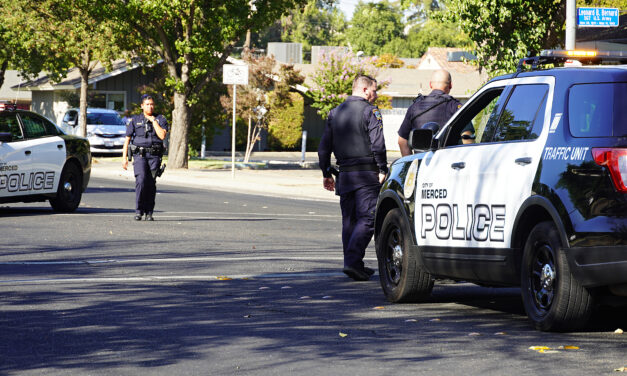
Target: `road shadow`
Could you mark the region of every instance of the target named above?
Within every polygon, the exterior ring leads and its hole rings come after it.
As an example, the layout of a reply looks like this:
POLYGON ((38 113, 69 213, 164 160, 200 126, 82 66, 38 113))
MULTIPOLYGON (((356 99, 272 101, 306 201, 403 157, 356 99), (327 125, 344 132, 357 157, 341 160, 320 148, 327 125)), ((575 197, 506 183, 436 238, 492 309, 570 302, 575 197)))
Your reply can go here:
MULTIPOLYGON (((0 316, 0 371, 8 373, 49 369, 65 372, 91 373, 106 369, 110 372, 135 366, 146 372, 158 368, 201 359, 212 367, 208 374, 231 374, 237 370, 250 374, 280 374, 301 371, 306 374, 317 374, 311 370, 301 369, 303 359, 309 359, 320 364, 359 364, 366 360, 371 364, 403 364, 414 369, 422 363, 459 362, 459 350, 482 341, 489 342, 491 356, 517 361, 527 361, 530 345, 544 344, 551 346, 574 343, 590 352, 605 351, 612 345, 620 351, 621 339, 608 339, 600 349, 594 334, 548 334, 533 330, 520 310, 519 293, 513 289, 488 289, 471 286, 436 286, 433 298, 419 304, 391 304, 386 301, 374 276, 369 282, 356 283, 338 275, 335 269, 311 270, 327 276, 322 277, 229 279, 193 282, 42 285, 31 285, 26 288, 3 288, 0 316)), ((528 365, 525 371, 543 370, 544 361, 528 365)))

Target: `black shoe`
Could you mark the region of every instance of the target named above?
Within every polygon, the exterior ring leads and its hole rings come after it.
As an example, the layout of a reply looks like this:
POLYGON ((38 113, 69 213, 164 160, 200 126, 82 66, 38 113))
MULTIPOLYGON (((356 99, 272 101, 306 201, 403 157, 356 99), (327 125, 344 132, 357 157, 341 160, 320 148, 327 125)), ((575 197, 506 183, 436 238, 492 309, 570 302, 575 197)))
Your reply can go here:
POLYGON ((134 220, 139 221, 142 219, 142 216, 138 214, 136 216, 135 214, 134 220))
POLYGON ((146 213, 146 215, 145 220, 148 221, 154 221, 154 219, 152 215, 152 213, 146 213))
POLYGON ((370 276, 372 276, 375 272, 376 271, 368 267, 364 267, 364 271, 370 276))
POLYGON ((364 270, 360 270, 350 267, 344 267, 343 270, 344 273, 351 278, 356 281, 365 281, 369 280, 370 276, 364 270))

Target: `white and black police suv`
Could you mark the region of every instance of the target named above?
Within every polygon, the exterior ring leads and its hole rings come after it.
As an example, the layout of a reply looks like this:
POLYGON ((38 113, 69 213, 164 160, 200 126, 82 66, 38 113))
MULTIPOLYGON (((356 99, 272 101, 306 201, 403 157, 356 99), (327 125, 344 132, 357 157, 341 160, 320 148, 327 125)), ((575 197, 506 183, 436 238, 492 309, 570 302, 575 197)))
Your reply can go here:
POLYGON ((492 79, 476 93, 448 122, 433 133, 433 124, 411 132, 409 144, 418 153, 394 161, 380 193, 377 207, 375 237, 381 285, 386 296, 392 302, 419 301, 430 295, 434 279, 442 278, 467 281, 486 286, 520 286, 526 313, 537 329, 551 331, 573 330, 584 326, 596 302, 606 297, 627 296, 627 64, 627 54, 552 50, 535 57, 521 60, 517 72, 492 79), (470 122, 475 131, 473 144, 464 144, 459 134, 470 122), (542 64, 562 64, 567 66, 542 70, 542 64))
POLYGON ((0 103, 0 203, 49 201, 54 210, 60 212, 74 212, 79 205, 82 194, 86 188, 90 177, 91 167, 91 155, 88 141, 82 138, 66 135, 49 120, 33 112, 15 109, 13 105, 6 103, 0 103))

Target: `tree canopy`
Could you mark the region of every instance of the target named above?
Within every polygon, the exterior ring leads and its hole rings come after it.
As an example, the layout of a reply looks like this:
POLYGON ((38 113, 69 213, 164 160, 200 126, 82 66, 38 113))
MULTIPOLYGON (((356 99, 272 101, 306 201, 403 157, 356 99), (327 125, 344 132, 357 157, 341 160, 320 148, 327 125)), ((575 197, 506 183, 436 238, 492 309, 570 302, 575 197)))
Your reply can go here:
POLYGON ((387 0, 377 3, 359 3, 356 8, 349 26, 346 32, 346 36, 347 40, 354 52, 361 51, 370 56, 379 54, 384 46, 391 41, 402 36, 403 31, 402 14, 400 9, 391 5, 387 0))
POLYGON ((448 0, 446 9, 443 15, 443 19, 460 25, 461 29, 475 42, 475 54, 478 58, 477 63, 486 69, 490 75, 494 75, 514 71, 519 59, 531 53, 538 53, 541 49, 553 48, 561 44, 564 36, 565 8, 565 0, 448 0))
POLYGON ((242 38, 248 30, 257 31, 270 24, 295 6, 304 4, 306 0, 228 0, 212 1, 182 0, 165 2, 160 0, 94 0, 94 11, 106 14, 118 23, 120 34, 126 37, 127 46, 150 63, 159 59, 163 60, 167 73, 166 85, 172 87, 174 94, 172 123, 170 135, 169 164, 174 168, 186 168, 187 164, 190 117, 190 108, 197 103, 199 93, 220 74, 223 65, 236 42, 242 38))
POLYGON ((94 18, 88 11, 90 4, 87 0, 43 0, 34 2, 26 0, 12 0, 1 5, 0 12, 9 39, 7 44, 0 49, 9 48, 16 52, 12 57, 14 65, 26 75, 45 70, 53 80, 58 80, 72 67, 77 67, 81 74, 81 83, 80 106, 81 110, 80 125, 81 135, 86 136, 86 119, 88 76, 99 61, 105 65, 110 65, 111 60, 122 57, 122 51, 114 34, 112 20, 94 18))
POLYGON ((346 22, 342 13, 338 8, 322 3, 318 0, 309 0, 303 8, 294 10, 287 15, 282 17, 281 22, 283 28, 282 37, 282 41, 302 43, 304 52, 311 52, 311 46, 338 45, 344 45, 344 34, 346 27, 346 22))

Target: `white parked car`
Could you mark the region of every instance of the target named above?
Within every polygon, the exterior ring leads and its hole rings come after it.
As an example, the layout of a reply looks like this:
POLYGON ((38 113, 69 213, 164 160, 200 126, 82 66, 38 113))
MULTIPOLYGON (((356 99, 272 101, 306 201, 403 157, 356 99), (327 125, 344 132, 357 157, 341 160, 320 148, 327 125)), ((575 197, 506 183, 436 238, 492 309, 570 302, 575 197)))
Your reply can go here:
MULTIPOLYGON (((126 125, 116 110, 93 108, 87 108, 87 138, 90 144, 90 149, 92 153, 101 154, 121 154, 124 142, 126 129, 126 125)), ((62 123, 62 130, 68 134, 78 135, 79 131, 79 109, 70 109, 65 113, 62 123)))

